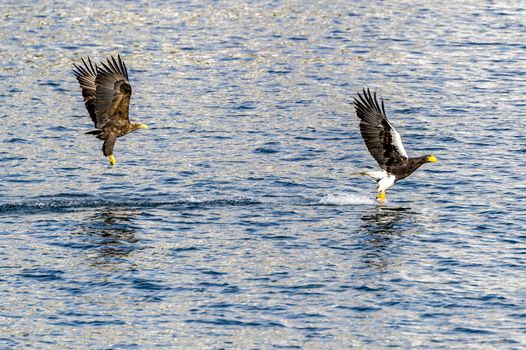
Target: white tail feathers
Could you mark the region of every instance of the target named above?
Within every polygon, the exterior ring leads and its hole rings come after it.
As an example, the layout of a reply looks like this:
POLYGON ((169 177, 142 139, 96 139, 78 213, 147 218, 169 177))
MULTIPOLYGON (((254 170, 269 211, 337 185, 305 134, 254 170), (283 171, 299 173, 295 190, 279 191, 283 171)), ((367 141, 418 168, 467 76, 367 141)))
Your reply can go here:
POLYGON ((353 172, 349 175, 354 176, 369 176, 377 180, 379 180, 387 176, 388 176, 387 172, 383 170, 376 171, 368 170, 364 170, 362 171, 353 172))
POLYGON ((359 175, 368 176, 374 178, 377 182, 377 186, 376 190, 379 192, 385 191, 393 185, 396 179, 397 178, 393 175, 388 174, 385 170, 379 170, 375 171, 371 170, 364 170, 362 171, 352 172, 351 175, 354 176, 359 175))

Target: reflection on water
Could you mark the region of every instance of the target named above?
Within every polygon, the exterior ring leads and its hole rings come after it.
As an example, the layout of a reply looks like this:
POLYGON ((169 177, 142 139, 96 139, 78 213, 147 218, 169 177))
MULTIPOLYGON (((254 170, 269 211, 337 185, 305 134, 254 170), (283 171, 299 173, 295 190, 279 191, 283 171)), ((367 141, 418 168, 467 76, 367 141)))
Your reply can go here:
POLYGON ((409 208, 399 207, 385 207, 379 206, 361 217, 362 222, 361 229, 362 233, 365 237, 364 242, 364 249, 363 260, 365 264, 380 269, 385 268, 389 263, 391 255, 391 245, 407 232, 407 227, 404 226, 404 222, 412 219, 413 214, 409 208))
POLYGON ((88 221, 81 225, 80 233, 89 239, 94 248, 88 252, 94 265, 101 267, 107 267, 128 261, 128 255, 136 249, 139 241, 136 237, 136 232, 137 228, 133 222, 133 218, 140 213, 132 210, 121 210, 107 208, 93 215, 88 221))
POLYGON ((402 220, 411 218, 412 214, 410 208, 402 207, 391 207, 393 208, 378 206, 373 211, 362 216, 362 220, 363 222, 361 227, 368 233, 377 236, 385 238, 389 238, 394 235, 402 235, 402 228, 399 224, 402 220))

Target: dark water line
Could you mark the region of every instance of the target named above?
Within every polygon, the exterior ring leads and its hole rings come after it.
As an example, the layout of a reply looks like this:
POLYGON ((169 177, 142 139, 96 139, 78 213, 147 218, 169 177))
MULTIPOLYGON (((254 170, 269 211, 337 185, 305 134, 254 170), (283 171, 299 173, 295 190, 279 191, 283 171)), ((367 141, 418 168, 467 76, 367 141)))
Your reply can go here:
POLYGON ((146 208, 169 207, 179 207, 187 209, 211 207, 238 206, 246 206, 264 204, 256 200, 245 198, 237 198, 235 199, 192 200, 167 200, 163 201, 153 200, 117 200, 95 199, 91 200, 81 199, 64 199, 42 200, 32 200, 4 203, 0 204, 0 214, 11 214, 13 213, 30 214, 46 212, 55 212, 74 211, 83 209, 110 208, 114 209, 121 208, 146 208))

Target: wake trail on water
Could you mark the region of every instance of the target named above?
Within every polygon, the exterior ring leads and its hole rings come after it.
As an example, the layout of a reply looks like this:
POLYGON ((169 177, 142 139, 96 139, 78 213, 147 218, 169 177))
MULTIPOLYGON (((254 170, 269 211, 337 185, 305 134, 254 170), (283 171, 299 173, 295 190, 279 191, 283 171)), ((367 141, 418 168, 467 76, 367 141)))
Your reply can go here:
POLYGON ((18 212, 26 213, 45 212, 63 212, 76 211, 84 209, 111 208, 154 208, 158 207, 177 208, 195 208, 211 206, 242 206, 262 204, 262 202, 247 198, 215 199, 197 199, 193 198, 178 200, 144 200, 140 199, 130 200, 125 199, 121 200, 91 199, 58 199, 34 199, 10 202, 8 203, 0 203, 0 214, 18 212))
POLYGON ((5 214, 21 213, 26 214, 58 212, 72 212, 90 209, 162 208, 170 210, 193 209, 212 207, 230 207, 268 205, 274 206, 279 204, 286 205, 332 205, 336 206, 357 205, 371 205, 377 203, 372 198, 356 193, 338 193, 334 194, 327 194, 321 199, 298 198, 290 202, 290 197, 279 200, 274 199, 269 202, 252 198, 239 197, 227 198, 197 198, 192 196, 180 198, 169 197, 133 198, 113 198, 109 199, 99 198, 76 198, 56 196, 41 198, 33 198, 0 203, 0 215, 5 214))

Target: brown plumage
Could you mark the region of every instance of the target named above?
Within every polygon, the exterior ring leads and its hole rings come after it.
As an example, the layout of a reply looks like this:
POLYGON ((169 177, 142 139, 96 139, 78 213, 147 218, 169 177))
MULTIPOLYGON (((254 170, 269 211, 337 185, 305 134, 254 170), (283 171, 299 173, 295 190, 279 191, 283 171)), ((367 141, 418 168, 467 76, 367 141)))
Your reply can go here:
POLYGON ((104 156, 108 156, 111 165, 115 165, 115 158, 113 154, 113 149, 117 138, 139 129, 148 127, 144 124, 140 123, 130 123, 129 118, 129 106, 132 90, 128 77, 126 66, 119 54, 116 60, 112 55, 106 62, 101 62, 101 67, 94 64, 89 57, 85 61, 82 57, 83 66, 74 64, 73 72, 79 82, 87 109, 96 129, 86 133, 91 134, 104 141, 102 149, 104 156))
POLYGON ((383 200, 385 197, 385 191, 397 181, 407 177, 425 163, 430 162, 436 162, 437 158, 432 155, 427 155, 411 158, 408 157, 399 134, 387 119, 383 101, 379 104, 375 93, 373 94, 368 90, 363 89, 363 96, 358 92, 358 98, 353 98, 357 116, 360 120, 360 129, 362 137, 370 153, 383 171, 366 171, 361 173, 374 177, 378 183, 377 191, 379 192, 379 198, 383 200))

